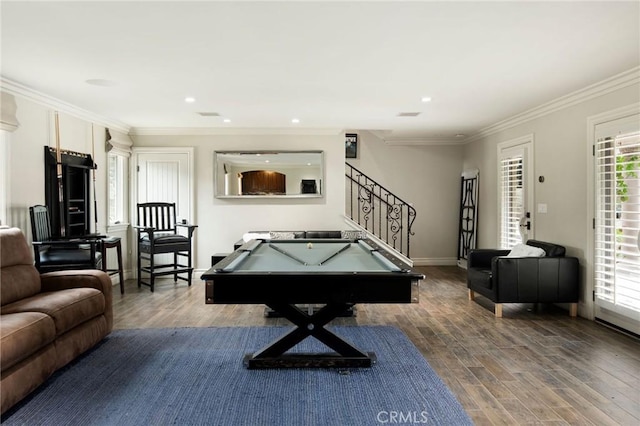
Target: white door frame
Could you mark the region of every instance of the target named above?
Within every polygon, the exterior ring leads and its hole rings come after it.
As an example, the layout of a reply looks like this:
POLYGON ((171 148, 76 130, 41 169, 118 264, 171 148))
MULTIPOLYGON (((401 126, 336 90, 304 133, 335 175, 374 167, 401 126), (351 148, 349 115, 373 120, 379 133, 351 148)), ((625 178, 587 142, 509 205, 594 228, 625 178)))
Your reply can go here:
MULTIPOLYGON (((130 217, 132 237, 131 236, 132 246, 131 252, 132 254, 131 263, 134 276, 137 280, 137 234, 134 227, 137 215, 138 189, 138 177, 137 173, 138 163, 138 156, 141 154, 186 154, 188 158, 188 171, 189 215, 188 220, 191 224, 195 222, 195 189, 194 178, 195 174, 194 165, 194 147, 133 147, 130 162, 130 217)), ((196 251, 196 247, 193 247, 192 254, 195 260, 196 251)))
POLYGON ((526 238, 533 239, 535 232, 535 216, 534 203, 535 199, 534 194, 535 190, 534 183, 534 134, 532 133, 517 138, 502 142, 497 144, 497 180, 498 189, 497 206, 498 217, 497 236, 496 240, 499 244, 501 238, 500 229, 500 213, 502 210, 501 193, 500 186, 501 182, 500 178, 501 174, 501 155, 503 151, 514 148, 520 147, 524 148, 526 153, 525 157, 526 177, 526 198, 527 208, 530 213, 530 217, 531 227, 526 238))
POLYGON ((640 113, 640 103, 636 103, 589 117, 587 119, 587 138, 586 142, 587 158, 587 212, 586 235, 588 236, 587 240, 586 261, 586 275, 584 301, 579 302, 579 316, 592 320, 595 318, 594 269, 594 249, 595 231, 594 226, 596 206, 595 194, 594 155, 593 155, 595 143, 596 126, 612 121, 624 118, 631 115, 640 113))

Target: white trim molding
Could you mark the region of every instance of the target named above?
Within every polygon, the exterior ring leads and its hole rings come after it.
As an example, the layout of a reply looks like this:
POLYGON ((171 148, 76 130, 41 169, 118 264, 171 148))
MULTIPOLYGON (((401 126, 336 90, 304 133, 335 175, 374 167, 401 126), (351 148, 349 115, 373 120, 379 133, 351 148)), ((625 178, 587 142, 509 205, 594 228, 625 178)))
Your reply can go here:
POLYGON ((467 138, 464 142, 468 143, 488 136, 524 123, 572 106, 586 101, 629 86, 640 83, 640 67, 635 67, 631 69, 599 82, 568 94, 529 110, 506 119, 480 130, 479 132, 467 138))
POLYGON ((131 128, 129 134, 135 136, 182 136, 186 135, 193 136, 224 135, 318 135, 322 136, 331 135, 337 135, 344 133, 344 129, 330 128, 234 128, 198 127, 185 127, 183 128, 177 127, 175 128, 131 128))
POLYGON ((457 266, 457 258, 453 257, 449 258, 448 256, 444 258, 412 258, 414 266, 457 266))
POLYGON ((94 113, 71 104, 48 95, 16 82, 0 77, 0 90, 5 93, 23 98, 35 103, 46 107, 78 118, 82 120, 120 131, 124 133, 129 133, 130 126, 126 124, 94 113))
POLYGON ((466 140, 456 137, 428 137, 408 138, 396 137, 398 138, 384 137, 384 144, 391 146, 437 146, 444 145, 448 146, 455 145, 462 145, 466 143, 466 140))

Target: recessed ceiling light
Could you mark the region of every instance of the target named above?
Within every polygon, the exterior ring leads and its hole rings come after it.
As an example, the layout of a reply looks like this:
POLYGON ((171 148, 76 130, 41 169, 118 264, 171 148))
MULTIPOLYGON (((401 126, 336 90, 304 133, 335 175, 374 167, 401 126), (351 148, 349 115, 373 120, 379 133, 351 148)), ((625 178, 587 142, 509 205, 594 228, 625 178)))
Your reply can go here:
POLYGON ((230 119, 226 118, 222 120, 224 121, 222 122, 226 123, 230 123, 231 121, 230 119))
POLYGON ((422 97, 421 100, 421 102, 426 103, 431 102, 432 98, 430 97, 422 97))
POLYGON ((290 121, 295 124, 296 124, 300 122, 301 121, 297 118, 294 118, 290 121))
POLYGON ((88 84, 96 86, 109 87, 114 86, 118 84, 117 82, 105 79, 89 79, 84 82, 88 84))
POLYGON ((458 138, 462 138, 466 136, 465 134, 456 134, 455 137, 458 138))
POLYGON ((191 97, 187 97, 183 100, 187 103, 191 103, 195 102, 195 98, 191 97))
POLYGON ((265 160, 265 163, 269 163, 271 161, 269 160, 265 160))

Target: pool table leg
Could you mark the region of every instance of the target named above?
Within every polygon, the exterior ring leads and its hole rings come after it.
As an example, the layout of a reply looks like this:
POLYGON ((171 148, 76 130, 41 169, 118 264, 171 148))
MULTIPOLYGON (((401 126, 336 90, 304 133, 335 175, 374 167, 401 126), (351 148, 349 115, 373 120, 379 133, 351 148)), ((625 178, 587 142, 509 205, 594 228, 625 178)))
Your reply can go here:
POLYGON ((297 327, 263 349, 245 357, 245 365, 249 368, 284 368, 317 367, 370 367, 375 361, 375 354, 363 352, 341 338, 324 327, 328 323, 353 305, 349 303, 329 303, 314 314, 310 315, 294 305, 282 303, 269 303, 268 306, 278 312, 297 326, 297 327), (325 353, 303 354, 299 353, 285 354, 285 352, 309 336, 315 337, 337 353, 325 353))

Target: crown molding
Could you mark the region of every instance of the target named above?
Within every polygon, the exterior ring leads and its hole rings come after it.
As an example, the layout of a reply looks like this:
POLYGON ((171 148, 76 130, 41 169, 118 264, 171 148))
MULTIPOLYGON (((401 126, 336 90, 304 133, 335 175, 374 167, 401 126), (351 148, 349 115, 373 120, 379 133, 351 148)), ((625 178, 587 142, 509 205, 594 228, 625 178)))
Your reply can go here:
POLYGON ((0 76, 0 89, 4 92, 27 100, 59 112, 64 113, 89 122, 120 131, 124 133, 128 133, 130 129, 129 125, 94 113, 48 95, 16 82, 0 76))
POLYGON ((452 136, 435 136, 397 137, 391 135, 392 132, 388 130, 369 130, 367 131, 382 141, 389 146, 442 146, 461 145, 465 143, 465 139, 463 138, 452 136))
POLYGON ((177 136, 175 135, 186 136, 233 135, 317 135, 324 136, 328 135, 333 136, 345 133, 343 129, 329 128, 226 128, 204 127, 176 127, 174 128, 131 128, 129 134, 135 136, 145 136, 149 135, 158 136, 177 136))
POLYGON ((455 145, 462 145, 466 143, 464 139, 453 137, 427 137, 405 138, 397 137, 399 138, 387 138, 389 137, 383 139, 385 144, 389 146, 440 146, 444 145, 448 146, 455 145))
POLYGON ((634 67, 634 68, 573 92, 541 105, 496 123, 481 130, 477 133, 464 140, 464 142, 468 143, 488 136, 524 123, 552 113, 601 96, 632 85, 640 83, 640 67, 634 67))

